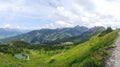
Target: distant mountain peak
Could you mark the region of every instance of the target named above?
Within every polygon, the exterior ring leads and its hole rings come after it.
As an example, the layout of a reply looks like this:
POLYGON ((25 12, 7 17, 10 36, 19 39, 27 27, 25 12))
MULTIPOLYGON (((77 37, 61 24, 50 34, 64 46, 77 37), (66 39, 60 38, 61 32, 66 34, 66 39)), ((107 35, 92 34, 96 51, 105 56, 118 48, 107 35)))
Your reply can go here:
POLYGON ((82 27, 80 25, 76 25, 75 27, 82 27))
POLYGON ((78 25, 73 28, 77 29, 89 29, 87 27, 78 25))
POLYGON ((86 27, 84 26, 76 25, 75 27, 86 27))

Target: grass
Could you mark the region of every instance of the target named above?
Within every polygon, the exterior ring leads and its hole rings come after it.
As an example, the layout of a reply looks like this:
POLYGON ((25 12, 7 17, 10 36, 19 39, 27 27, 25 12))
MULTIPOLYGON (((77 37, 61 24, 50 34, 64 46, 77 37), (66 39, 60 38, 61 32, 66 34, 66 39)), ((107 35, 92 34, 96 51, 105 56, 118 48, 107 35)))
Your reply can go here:
POLYGON ((73 47, 70 48, 72 49, 64 50, 65 49, 61 50, 49 51, 45 51, 41 49, 42 50, 28 50, 29 52, 30 60, 28 61, 19 60, 10 55, 6 54, 0 54, 0 67, 20 67, 18 66, 25 67, 101 67, 101 66, 103 63, 103 56, 108 54, 106 49, 105 48, 110 46, 114 43, 114 39, 115 40, 117 36, 119 31, 117 30, 100 37, 98 37, 99 34, 94 36, 89 40, 86 42, 73 47))
POLYGON ((114 31, 110 33, 105 35, 106 36, 101 37, 97 37, 99 36, 97 35, 93 37, 88 41, 82 44, 80 44, 73 48, 67 51, 63 54, 55 57, 54 58, 56 61, 52 63, 56 65, 54 66, 62 66, 66 67, 67 66, 71 66, 77 63, 80 65, 84 65, 85 64, 80 64, 85 60, 87 59, 85 58, 90 58, 91 53, 93 53, 99 50, 100 49, 101 49, 112 44, 117 36, 118 32, 119 31, 114 31))

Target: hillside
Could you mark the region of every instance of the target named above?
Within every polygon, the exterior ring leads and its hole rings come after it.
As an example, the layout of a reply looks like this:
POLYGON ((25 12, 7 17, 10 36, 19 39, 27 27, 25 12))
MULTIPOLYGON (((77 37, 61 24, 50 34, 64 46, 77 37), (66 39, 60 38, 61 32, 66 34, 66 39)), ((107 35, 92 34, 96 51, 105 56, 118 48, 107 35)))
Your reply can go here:
POLYGON ((66 42, 71 42, 75 44, 79 44, 84 42, 88 40, 93 36, 99 33, 105 29, 102 27, 95 27, 91 28, 88 30, 84 32, 80 35, 67 38, 62 39, 58 39, 54 41, 44 43, 47 44, 60 44, 66 42))
POLYGON ((19 35, 23 33, 26 33, 28 31, 15 29, 4 28, 0 28, 0 39, 1 39, 13 36, 19 35))
POLYGON ((104 66, 104 57, 102 56, 107 55, 107 49, 109 49, 111 45, 112 44, 113 44, 115 38, 117 37, 118 33, 119 32, 115 31, 113 32, 108 34, 102 37, 98 37, 98 35, 97 35, 93 37, 88 41, 82 44, 77 45, 76 47, 72 48, 64 53, 60 55, 55 56, 49 61, 54 60, 52 63, 57 65, 55 66, 64 66, 64 67, 68 66, 77 67, 75 66, 84 67, 92 67, 91 65, 93 64, 93 67, 104 67, 103 64, 104 66))
POLYGON ((54 41, 66 39, 72 37, 83 35, 82 36, 86 33, 86 34, 90 34, 90 36, 91 36, 96 33, 102 31, 100 30, 104 30, 104 28, 102 27, 98 27, 89 29, 86 27, 80 26, 76 26, 72 28, 68 28, 56 29, 44 29, 32 31, 25 34, 20 35, 4 39, 0 40, 0 41, 5 42, 14 40, 18 40, 23 41, 34 44, 42 44, 46 43, 50 44, 50 42, 54 42, 54 41), (92 32, 89 31, 93 30, 92 31, 92 32))
MULTIPOLYGON (((4 52, 0 50, 0 66, 3 67, 8 66, 12 67, 16 66, 29 67, 103 67, 103 63, 104 58, 103 56, 107 55, 107 49, 110 48, 111 44, 113 44, 113 43, 116 38, 118 34, 118 32, 117 30, 112 32, 108 33, 103 34, 105 35, 100 36, 98 36, 102 34, 100 33, 92 37, 87 41, 81 44, 75 45, 66 46, 61 48, 60 49, 60 45, 58 45, 50 47, 52 46, 45 47, 47 46, 44 45, 34 46, 24 42, 20 41, 14 41, 8 42, 3 45, 1 45, 0 49, 5 50, 5 52, 4 52), (17 54, 28 54, 30 59, 31 60, 26 60, 18 59, 14 57, 14 53, 17 54), (13 52, 13 54, 9 53, 12 52, 13 52), (20 48, 22 49, 18 49, 19 48, 20 48), (20 50, 20 52, 18 51, 20 50), (55 49, 56 48, 58 49, 55 49), (9 51, 11 52, 8 52, 9 51)), ((63 45, 61 45, 61 46, 65 46, 63 45)))

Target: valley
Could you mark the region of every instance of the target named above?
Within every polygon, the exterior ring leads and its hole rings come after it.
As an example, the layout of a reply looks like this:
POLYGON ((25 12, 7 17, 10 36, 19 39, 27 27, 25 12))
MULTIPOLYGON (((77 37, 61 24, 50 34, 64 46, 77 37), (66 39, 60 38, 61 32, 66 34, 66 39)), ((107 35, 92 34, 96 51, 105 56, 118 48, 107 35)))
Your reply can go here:
POLYGON ((120 0, 0 0, 0 67, 120 67, 120 0))
MULTIPOLYGON (((58 44, 57 40, 58 41, 56 38, 56 44, 55 41, 51 41, 51 44, 46 43, 39 44, 41 43, 34 44, 26 41, 20 40, 19 41, 19 35, 15 37, 18 37, 18 39, 14 40, 11 39, 11 40, 7 42, 7 41, 1 44, 0 47, 0 67, 36 67, 103 67, 105 63, 104 60, 105 60, 104 57, 108 55, 108 49, 112 48, 112 43, 113 45, 114 41, 118 35, 119 30, 113 30, 112 32, 111 28, 108 28, 106 29, 102 27, 95 27, 91 29, 86 30, 88 31, 87 32, 83 32, 83 34, 78 35, 74 37, 70 37, 66 39, 67 38, 62 39, 65 41, 61 41, 61 39, 58 44), (82 35, 82 39, 81 37, 82 35), (68 39, 70 38, 70 40, 68 39), (87 33, 89 34, 86 34, 87 33)), ((22 34, 21 36, 25 35, 27 34, 22 34)), ((13 37, 9 37, 11 38, 15 38, 13 37)), ((69 28, 72 29, 74 28, 69 28)), ((81 28, 80 26, 79 28, 81 28)))

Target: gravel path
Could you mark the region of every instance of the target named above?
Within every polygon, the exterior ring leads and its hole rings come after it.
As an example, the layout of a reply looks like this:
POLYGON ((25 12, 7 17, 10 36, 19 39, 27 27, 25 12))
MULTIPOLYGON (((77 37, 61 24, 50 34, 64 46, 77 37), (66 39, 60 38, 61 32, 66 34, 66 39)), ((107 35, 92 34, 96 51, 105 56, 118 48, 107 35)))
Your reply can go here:
POLYGON ((108 61, 107 62, 105 67, 120 67, 120 32, 119 35, 115 43, 115 46, 112 50, 111 56, 110 57, 108 61))

